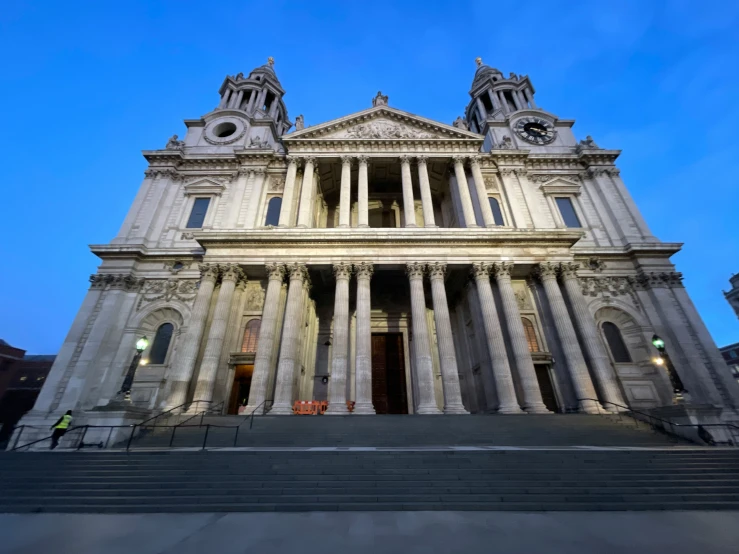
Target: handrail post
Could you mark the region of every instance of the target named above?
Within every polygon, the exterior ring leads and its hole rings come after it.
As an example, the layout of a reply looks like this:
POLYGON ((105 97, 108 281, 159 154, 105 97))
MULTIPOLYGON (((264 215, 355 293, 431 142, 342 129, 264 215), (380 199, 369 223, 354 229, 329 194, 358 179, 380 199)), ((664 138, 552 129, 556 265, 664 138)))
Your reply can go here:
POLYGON ((86 435, 86 433, 89 427, 88 425, 85 425, 79 442, 77 448, 77 450, 79 450, 83 447, 84 443, 84 439, 86 435))
POLYGON ((177 428, 177 426, 173 426, 172 430, 173 429, 171 438, 169 444, 170 449, 173 445, 173 443, 175 435, 177 428))
POLYGON ((209 424, 207 425, 206 426, 206 431, 204 437, 203 445, 202 450, 205 450, 207 442, 208 434, 209 434, 210 424, 209 424))
POLYGON ((131 434, 127 443, 126 450, 126 452, 129 452, 130 448, 135 432, 137 426, 135 423, 132 427, 132 429, 131 434))
POLYGON ((113 426, 110 426, 109 430, 109 434, 106 440, 104 448, 107 449, 112 435, 113 426))
POLYGON ((17 447, 21 436, 25 428, 25 425, 21 425, 17 434, 14 446, 12 450, 15 450, 17 447))
POLYGON ((234 441, 234 447, 236 447, 239 433, 240 427, 241 426, 236 426, 236 429, 234 441))

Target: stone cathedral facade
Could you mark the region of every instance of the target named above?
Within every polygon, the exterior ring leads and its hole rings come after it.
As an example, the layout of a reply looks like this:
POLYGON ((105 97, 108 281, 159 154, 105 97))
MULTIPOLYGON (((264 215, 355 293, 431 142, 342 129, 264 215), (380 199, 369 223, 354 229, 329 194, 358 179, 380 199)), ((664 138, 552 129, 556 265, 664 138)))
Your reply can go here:
POLYGON ((537 105, 529 76, 506 75, 478 60, 465 113, 449 126, 397 108, 380 92, 363 111, 308 127, 301 115, 292 123, 271 58, 265 66, 223 80, 218 106, 202 118, 185 120, 187 131, 181 141, 176 135, 162 149, 143 151, 150 167, 118 235, 110 243, 90 247, 102 261, 33 411, 23 423, 47 421, 70 408, 78 415, 77 423, 126 422, 195 400, 209 401, 222 413, 290 414, 296 400, 327 400, 328 414, 549 413, 618 411, 626 406, 646 410, 675 405, 666 370, 654 364, 653 334, 661 335, 688 393, 684 401, 716 417, 728 417, 739 404, 739 391, 669 258, 682 246, 654 238, 614 165, 620 151, 600 148, 593 139, 575 140, 572 120, 560 118, 537 105), (135 376, 130 407, 117 395, 142 334, 151 340, 135 376))

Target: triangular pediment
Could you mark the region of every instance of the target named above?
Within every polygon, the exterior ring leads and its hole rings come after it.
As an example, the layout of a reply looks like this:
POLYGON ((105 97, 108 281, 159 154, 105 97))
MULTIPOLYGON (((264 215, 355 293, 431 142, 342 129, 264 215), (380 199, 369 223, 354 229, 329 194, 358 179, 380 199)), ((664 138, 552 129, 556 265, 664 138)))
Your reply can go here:
POLYGON ((546 194, 579 194, 581 190, 581 184, 566 178, 558 176, 544 182, 540 185, 540 189, 546 194))
POLYGON ((207 177, 190 177, 185 183, 183 187, 184 192, 186 195, 209 194, 213 194, 220 195, 226 187, 220 179, 207 177))
POLYGON ((283 136, 283 140, 289 141, 310 140, 338 140, 342 141, 389 140, 395 141, 412 140, 455 140, 482 141, 484 136, 462 129, 441 123, 386 106, 378 106, 372 108, 283 136))

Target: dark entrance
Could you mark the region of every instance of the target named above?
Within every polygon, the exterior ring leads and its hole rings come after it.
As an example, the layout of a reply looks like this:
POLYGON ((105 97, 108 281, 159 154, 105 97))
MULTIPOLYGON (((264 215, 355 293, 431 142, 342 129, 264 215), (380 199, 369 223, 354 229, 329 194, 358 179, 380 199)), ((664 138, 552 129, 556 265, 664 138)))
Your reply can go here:
POLYGON ((372 400, 377 414, 408 414, 402 334, 398 333, 388 333, 386 334, 372 334, 372 400))
POLYGON ((245 405, 248 399, 251 384, 253 369, 253 365, 235 365, 234 383, 232 387, 230 396, 228 414, 237 414, 239 406, 245 405))
POLYGON ((536 374, 542 397, 542 401, 549 410, 556 413, 559 412, 559 409, 555 392, 551 378, 548 365, 540 364, 536 364, 535 367, 536 374))

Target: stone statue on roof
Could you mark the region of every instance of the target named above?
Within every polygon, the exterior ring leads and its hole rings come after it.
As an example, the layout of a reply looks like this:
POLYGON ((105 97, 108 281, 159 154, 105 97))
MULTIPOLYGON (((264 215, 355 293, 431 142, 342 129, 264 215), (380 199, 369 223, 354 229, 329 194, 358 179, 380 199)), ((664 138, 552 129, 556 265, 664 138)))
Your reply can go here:
POLYGON ((388 96, 386 95, 382 95, 381 91, 378 91, 377 95, 373 99, 372 101, 373 107, 385 105, 388 105, 388 96))
POLYGON ((468 130, 468 126, 466 121, 465 118, 464 118, 460 116, 455 119, 453 123, 453 126, 460 129, 467 130, 468 130))

